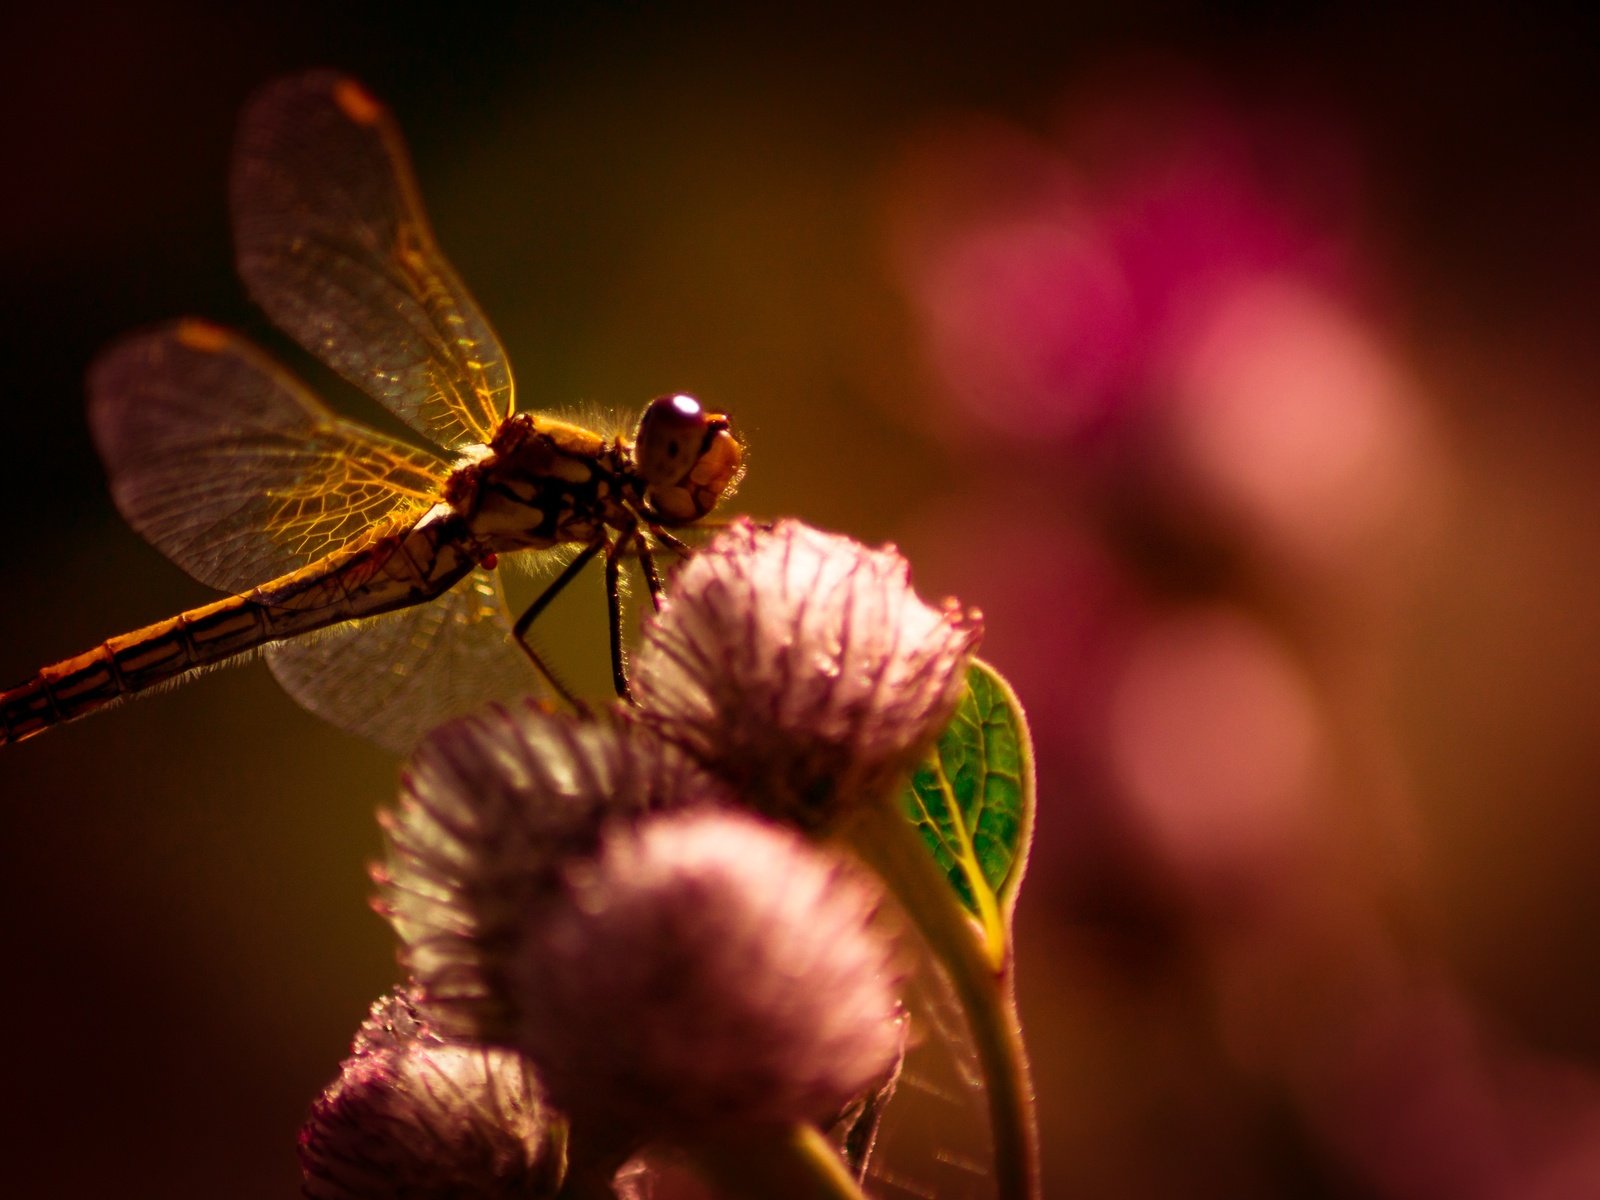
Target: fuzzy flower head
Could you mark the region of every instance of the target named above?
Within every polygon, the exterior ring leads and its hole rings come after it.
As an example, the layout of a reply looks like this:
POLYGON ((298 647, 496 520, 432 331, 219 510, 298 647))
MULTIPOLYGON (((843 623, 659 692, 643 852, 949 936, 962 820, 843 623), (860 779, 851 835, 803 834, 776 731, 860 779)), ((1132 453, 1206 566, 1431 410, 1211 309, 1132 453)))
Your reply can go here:
POLYGON ((559 1147, 552 1144, 549 1116, 527 1060, 510 1051, 446 1041, 426 1026, 404 992, 376 1003, 336 1081, 317 1100, 299 1138, 304 1195, 314 1200, 505 1200, 510 1197, 552 1194, 562 1165, 559 1147))
POLYGON ((528 917, 506 975, 518 1011, 511 1043, 534 1060, 554 1102, 581 1127, 602 1127, 671 1140, 734 1127, 829 1119, 891 1072, 901 1048, 895 947, 874 924, 878 895, 841 860, 822 854, 788 831, 735 812, 702 810, 665 815, 609 829, 597 856, 568 866, 563 897, 528 917))
POLYGON ((873 549, 788 519, 767 530, 741 520, 707 543, 677 575, 667 606, 647 628, 634 664, 633 686, 642 721, 688 753, 762 811, 806 828, 827 827, 851 802, 877 794, 911 764, 947 721, 961 694, 967 661, 981 634, 981 618, 949 601, 936 608, 923 602, 910 587, 908 563, 893 548, 873 549))
POLYGON ((572 857, 593 853, 604 823, 682 804, 722 800, 721 788, 677 751, 642 729, 551 714, 532 702, 494 708, 442 727, 426 740, 404 769, 399 809, 380 815, 388 842, 387 861, 373 872, 381 891, 376 905, 401 937, 403 961, 416 981, 430 1020, 447 1035, 491 1039, 504 1038, 511 1016, 501 979, 505 948, 531 908, 559 884, 559 868, 572 857))

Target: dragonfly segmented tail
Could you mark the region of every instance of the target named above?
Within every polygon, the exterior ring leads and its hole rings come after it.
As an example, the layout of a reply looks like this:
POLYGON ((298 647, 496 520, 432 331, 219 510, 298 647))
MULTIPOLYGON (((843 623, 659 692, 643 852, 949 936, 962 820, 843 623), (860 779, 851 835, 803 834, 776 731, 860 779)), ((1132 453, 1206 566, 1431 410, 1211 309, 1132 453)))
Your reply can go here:
POLYGON ((469 574, 476 565, 461 547, 461 531, 444 520, 378 537, 359 548, 334 554, 250 591, 214 602, 109 640, 91 651, 42 669, 31 680, 0 694, 0 744, 20 741, 133 694, 173 681, 195 670, 233 660, 267 644, 435 598, 469 574))

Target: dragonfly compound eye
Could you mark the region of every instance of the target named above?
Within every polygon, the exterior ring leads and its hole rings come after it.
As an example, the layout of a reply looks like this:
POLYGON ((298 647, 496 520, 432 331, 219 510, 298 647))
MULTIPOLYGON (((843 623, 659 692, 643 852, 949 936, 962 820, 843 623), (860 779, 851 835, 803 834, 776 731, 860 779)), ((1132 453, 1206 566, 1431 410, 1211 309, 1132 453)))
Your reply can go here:
POLYGON ((677 394, 658 397, 650 402, 640 420, 634 444, 634 467, 646 485, 646 501, 654 516, 669 523, 691 522, 708 514, 737 481, 742 467, 743 448, 730 431, 727 415, 709 411, 691 396, 677 394))

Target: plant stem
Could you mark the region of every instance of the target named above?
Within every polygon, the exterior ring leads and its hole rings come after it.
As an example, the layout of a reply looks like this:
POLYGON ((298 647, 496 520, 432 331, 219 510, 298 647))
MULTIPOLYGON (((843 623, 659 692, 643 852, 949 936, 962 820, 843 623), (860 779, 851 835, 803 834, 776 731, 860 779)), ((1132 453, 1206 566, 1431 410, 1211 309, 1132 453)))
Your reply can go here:
POLYGON ((757 1128, 721 1136, 684 1147, 699 1173, 727 1200, 866 1200, 836 1151, 815 1128, 805 1123, 790 1127, 757 1128))
POLYGON ((844 832, 845 840, 883 879, 949 975, 966 1016, 984 1078, 995 1158, 998 1200, 1040 1200, 1038 1140, 1031 1078, 1014 1002, 1012 960, 1008 946, 999 964, 915 829, 890 799, 862 805, 844 832))

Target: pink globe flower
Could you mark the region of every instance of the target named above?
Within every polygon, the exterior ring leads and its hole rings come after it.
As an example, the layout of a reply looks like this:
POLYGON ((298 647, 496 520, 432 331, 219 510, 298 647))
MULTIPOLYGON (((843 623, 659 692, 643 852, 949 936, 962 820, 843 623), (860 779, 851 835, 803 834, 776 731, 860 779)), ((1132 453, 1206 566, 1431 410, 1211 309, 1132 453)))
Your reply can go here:
POLYGON ((633 689, 639 704, 637 719, 727 782, 744 803, 801 828, 828 828, 850 805, 878 795, 917 759, 951 715, 963 688, 966 664, 981 635, 980 615, 948 601, 936 608, 921 601, 910 585, 908 563, 892 548, 874 549, 787 519, 768 529, 740 520, 706 544, 679 573, 661 614, 648 625, 634 662, 633 689))
POLYGON ((692 1140, 731 1126, 779 1127, 802 1121, 829 1121, 891 1073, 900 1055, 899 971, 894 946, 875 925, 879 895, 841 859, 825 855, 789 832, 742 814, 704 810, 661 816, 609 829, 598 857, 568 866, 563 895, 527 920, 505 971, 518 1010, 512 1043, 536 1062, 553 1099, 580 1127, 635 1131, 641 1137, 692 1140))
POLYGON ((605 820, 692 803, 716 803, 726 799, 720 787, 674 749, 640 729, 552 714, 531 701, 518 706, 496 707, 441 727, 423 743, 404 770, 399 808, 379 815, 388 841, 388 862, 373 871, 381 892, 376 905, 396 929, 403 943, 402 957, 436 1026, 452 1036, 505 1037, 511 1015, 498 977, 503 944, 521 925, 530 906, 558 885, 559 867, 572 856, 592 853, 605 820))
POLYGON ((561 1169, 560 1147, 551 1141, 550 1116, 527 1060, 511 1051, 447 1041, 429 1028, 418 1016, 409 996, 403 991, 376 1002, 336 1080, 315 1103, 299 1139, 304 1195, 314 1200, 507 1200, 511 1197, 553 1194, 561 1169))

